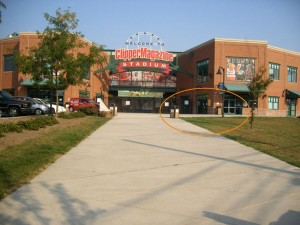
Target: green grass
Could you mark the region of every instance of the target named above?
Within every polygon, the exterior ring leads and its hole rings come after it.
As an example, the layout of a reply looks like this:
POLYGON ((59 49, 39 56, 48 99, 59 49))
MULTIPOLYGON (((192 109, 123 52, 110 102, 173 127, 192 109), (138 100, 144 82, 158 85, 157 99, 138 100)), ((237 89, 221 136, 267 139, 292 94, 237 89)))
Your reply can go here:
POLYGON ((21 144, 12 146, 9 147, 0 151, 0 199, 4 198, 7 195, 23 184, 27 182, 56 160, 59 157, 64 154, 98 128, 108 121, 108 118, 91 116, 82 119, 82 122, 77 125, 67 128, 59 129, 46 133, 38 138, 30 139, 21 144))
MULTIPOLYGON (((260 151, 268 154, 295 166, 300 167, 300 118, 283 118, 259 117, 255 117, 252 131, 248 122, 238 129, 222 134, 224 136, 260 151)), ((223 118, 200 117, 194 118, 181 118, 194 124, 214 132, 221 132, 233 128, 242 123, 245 118, 241 117, 225 117, 223 118)))

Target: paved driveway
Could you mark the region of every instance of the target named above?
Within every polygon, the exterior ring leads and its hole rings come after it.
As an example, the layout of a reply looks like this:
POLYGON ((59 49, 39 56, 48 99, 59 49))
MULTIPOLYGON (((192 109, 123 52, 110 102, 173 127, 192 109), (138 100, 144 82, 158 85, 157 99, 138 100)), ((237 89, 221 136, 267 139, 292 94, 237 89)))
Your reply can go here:
MULTIPOLYGON (((245 225, 268 224, 300 225, 300 169, 220 136, 203 137, 181 133, 170 128, 162 122, 157 114, 118 114, 118 115, 61 158, 26 185, 0 202, 0 225, 64 224, 111 225, 163 225, 230 224, 245 225)), ((179 119, 167 119, 173 126, 190 131, 206 132, 179 119)))

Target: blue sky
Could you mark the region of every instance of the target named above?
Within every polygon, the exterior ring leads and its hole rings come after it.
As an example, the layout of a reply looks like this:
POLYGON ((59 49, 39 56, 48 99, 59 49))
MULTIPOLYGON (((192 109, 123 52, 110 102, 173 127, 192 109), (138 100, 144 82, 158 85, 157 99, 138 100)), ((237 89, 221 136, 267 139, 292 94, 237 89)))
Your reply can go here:
POLYGON ((300 52, 300 0, 294 0, 171 0, 49 0, 0 0, 6 5, 7 9, 2 9, 2 24, 0 24, 0 39, 14 32, 37 31, 43 31, 47 24, 42 14, 46 12, 54 16, 56 8, 67 9, 69 6, 71 11, 76 12, 79 22, 78 31, 82 32, 88 40, 104 45, 109 49, 113 49, 125 47, 125 41, 133 34, 144 31, 152 32, 161 38, 165 43, 165 51, 184 51, 213 38, 230 38, 252 40, 266 40, 270 45, 294 51, 300 52))

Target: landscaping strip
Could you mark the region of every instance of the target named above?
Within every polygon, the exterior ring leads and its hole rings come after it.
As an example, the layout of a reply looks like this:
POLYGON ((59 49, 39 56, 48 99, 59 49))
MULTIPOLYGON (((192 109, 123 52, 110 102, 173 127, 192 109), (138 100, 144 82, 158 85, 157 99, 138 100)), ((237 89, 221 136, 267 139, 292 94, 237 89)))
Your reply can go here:
POLYGON ((67 152, 97 129, 107 122, 109 118, 94 116, 88 116, 83 118, 80 118, 81 122, 72 126, 48 132, 39 137, 38 139, 34 138, 27 140, 21 144, 10 146, 0 151, 0 199, 1 199, 22 185, 30 180, 44 169, 51 163, 52 163, 59 157, 67 152))
MULTIPOLYGON (((276 117, 255 117, 252 131, 247 123, 238 129, 221 135, 248 146, 277 158, 295 166, 300 167, 300 118, 276 117)), ((214 132, 221 132, 233 128, 242 123, 245 118, 243 117, 226 117, 222 118, 208 117, 192 117, 190 118, 181 118, 184 120, 211 131, 214 132)))

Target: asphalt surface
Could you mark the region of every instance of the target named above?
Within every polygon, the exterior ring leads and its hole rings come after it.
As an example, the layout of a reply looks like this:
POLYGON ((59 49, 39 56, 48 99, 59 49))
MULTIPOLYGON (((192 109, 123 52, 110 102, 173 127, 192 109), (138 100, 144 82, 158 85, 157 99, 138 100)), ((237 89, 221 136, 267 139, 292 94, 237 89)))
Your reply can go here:
MULTIPOLYGON (((245 225, 269 224, 300 225, 300 170, 282 161, 220 136, 204 136, 188 134, 172 129, 163 122, 157 114, 123 114, 119 114, 58 160, 39 175, 0 202, 0 225, 33 225, 37 224, 50 225, 54 224, 75 225, 79 224, 96 225, 200 225, 228 224, 245 225)), ((179 119, 164 118, 173 126, 179 129, 201 133, 209 133, 204 130, 179 119)))

